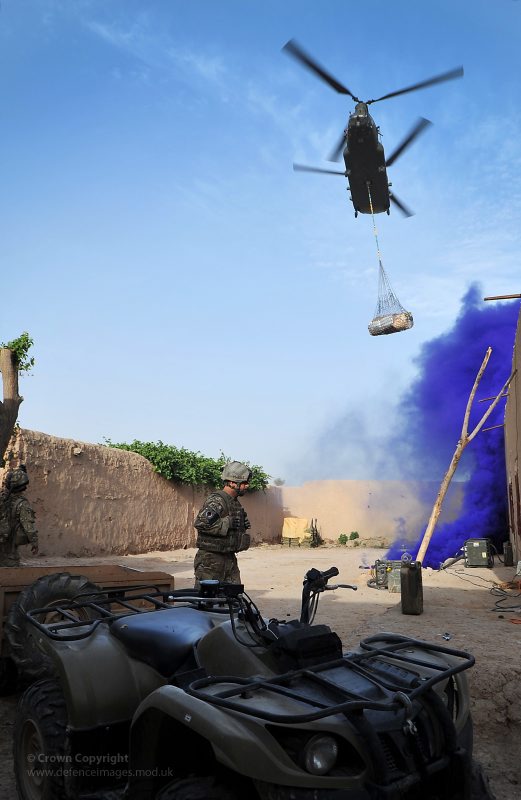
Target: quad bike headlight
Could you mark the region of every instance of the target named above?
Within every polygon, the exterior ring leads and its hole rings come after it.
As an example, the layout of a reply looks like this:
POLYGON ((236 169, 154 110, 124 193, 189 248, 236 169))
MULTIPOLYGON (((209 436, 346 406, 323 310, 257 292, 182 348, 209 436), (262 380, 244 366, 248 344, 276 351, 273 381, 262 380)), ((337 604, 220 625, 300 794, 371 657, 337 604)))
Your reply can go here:
POLYGON ((336 762, 338 755, 338 746, 336 740, 331 736, 319 734, 311 738, 307 743, 303 752, 303 761, 305 768, 309 773, 319 775, 325 775, 332 769, 336 762))

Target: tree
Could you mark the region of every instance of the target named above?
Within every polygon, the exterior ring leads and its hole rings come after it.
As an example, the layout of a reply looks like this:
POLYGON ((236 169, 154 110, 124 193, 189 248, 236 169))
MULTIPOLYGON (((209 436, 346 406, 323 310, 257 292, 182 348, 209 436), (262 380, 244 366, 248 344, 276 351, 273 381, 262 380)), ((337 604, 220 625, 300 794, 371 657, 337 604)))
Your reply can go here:
POLYGON ((463 452, 466 447, 476 436, 508 388, 516 372, 512 373, 479 422, 469 435, 468 431, 469 417, 476 392, 493 349, 489 347, 478 372, 468 400, 460 437, 448 469, 443 479, 426 529, 416 557, 417 561, 422 562, 428 547, 441 511, 442 504, 451 481, 463 452))
POLYGON ((18 415, 18 411, 23 398, 19 393, 18 379, 20 371, 29 371, 34 364, 34 358, 28 356, 28 352, 33 343, 32 339, 26 331, 18 338, 7 343, 0 343, 0 372, 2 376, 3 390, 3 402, 0 400, 0 466, 4 464, 3 458, 14 430, 18 415))

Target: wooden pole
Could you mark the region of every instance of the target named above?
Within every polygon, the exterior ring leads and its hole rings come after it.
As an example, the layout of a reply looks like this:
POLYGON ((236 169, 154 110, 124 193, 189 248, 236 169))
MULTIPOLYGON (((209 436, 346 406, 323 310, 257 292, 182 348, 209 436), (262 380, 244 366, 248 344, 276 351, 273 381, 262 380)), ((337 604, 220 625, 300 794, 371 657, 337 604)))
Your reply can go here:
POLYGON ((489 346, 486 353, 473 385, 467 404, 460 437, 448 469, 443 479, 439 490, 417 555, 416 560, 422 562, 424 558, 440 514, 443 501, 464 449, 476 436, 498 403, 505 391, 509 386, 515 375, 515 370, 510 376, 481 419, 472 432, 468 435, 468 426, 471 409, 477 389, 493 349, 489 346))

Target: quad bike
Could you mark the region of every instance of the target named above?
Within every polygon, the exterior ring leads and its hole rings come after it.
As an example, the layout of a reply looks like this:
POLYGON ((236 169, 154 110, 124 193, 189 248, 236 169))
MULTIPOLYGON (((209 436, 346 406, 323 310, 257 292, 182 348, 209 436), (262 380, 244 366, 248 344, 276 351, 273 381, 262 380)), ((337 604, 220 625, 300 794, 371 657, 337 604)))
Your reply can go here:
MULTIPOLYGON (((174 588, 174 579, 169 573, 154 571, 143 571, 120 565, 99 565, 82 566, 82 574, 71 574, 65 569, 57 567, 0 567, 0 696, 11 694, 18 688, 46 674, 46 658, 34 643, 34 638, 27 629, 26 612, 34 608, 54 605, 84 597, 93 592, 98 594, 102 588, 107 597, 122 597, 128 591, 152 585, 159 590, 168 591, 174 588)), ((78 607, 77 615, 88 620, 92 615, 92 608, 78 607)), ((48 622, 53 618, 54 613, 51 609, 46 617, 48 622)))
POLYGON ((141 593, 116 601, 101 594, 53 606, 53 619, 49 622, 44 608, 27 611, 27 621, 35 627, 38 645, 51 667, 47 677, 31 686, 21 698, 14 732, 14 763, 20 800, 64 800, 70 798, 142 800, 384 800, 467 800, 471 797, 472 729, 465 672, 475 661, 468 653, 390 633, 367 637, 354 651, 343 654, 340 639, 327 625, 313 624, 320 593, 340 587, 327 584, 339 571, 334 567, 322 573, 313 568, 305 574, 300 620, 265 620, 242 586, 202 580, 200 590, 141 593))

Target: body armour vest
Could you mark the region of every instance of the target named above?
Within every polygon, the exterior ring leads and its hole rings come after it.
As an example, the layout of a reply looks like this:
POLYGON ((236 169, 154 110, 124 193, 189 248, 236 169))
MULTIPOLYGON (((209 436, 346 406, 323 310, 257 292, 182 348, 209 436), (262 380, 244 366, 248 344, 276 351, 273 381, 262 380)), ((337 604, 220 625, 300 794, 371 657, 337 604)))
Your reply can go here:
POLYGON ((194 524, 198 531, 198 535, 196 544, 199 549, 219 553, 235 553, 248 549, 250 544, 250 536, 246 531, 245 523, 247 518, 244 510, 240 503, 226 492, 220 490, 209 495, 198 514, 194 524))

